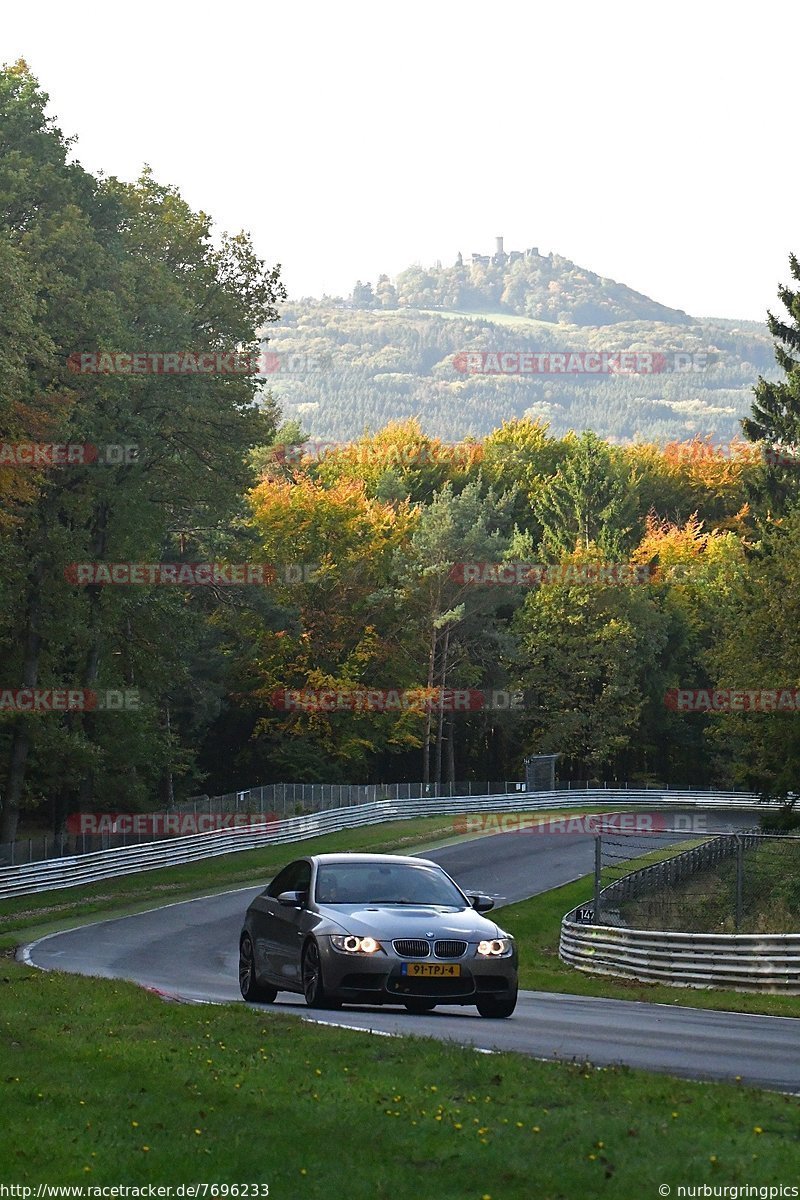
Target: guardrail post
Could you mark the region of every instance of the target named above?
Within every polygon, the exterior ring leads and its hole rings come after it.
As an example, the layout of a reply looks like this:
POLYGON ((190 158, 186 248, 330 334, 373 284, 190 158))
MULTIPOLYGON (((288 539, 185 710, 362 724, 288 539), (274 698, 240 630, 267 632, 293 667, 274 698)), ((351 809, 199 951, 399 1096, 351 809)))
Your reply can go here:
POLYGON ((744 847, 743 840, 739 834, 736 835, 736 854, 737 858, 736 867, 736 893, 735 916, 735 930, 738 934, 741 925, 743 902, 743 885, 744 847))
POLYGON ((594 924, 600 924, 601 888, 602 854, 602 835, 598 834, 595 839, 594 889, 594 924))

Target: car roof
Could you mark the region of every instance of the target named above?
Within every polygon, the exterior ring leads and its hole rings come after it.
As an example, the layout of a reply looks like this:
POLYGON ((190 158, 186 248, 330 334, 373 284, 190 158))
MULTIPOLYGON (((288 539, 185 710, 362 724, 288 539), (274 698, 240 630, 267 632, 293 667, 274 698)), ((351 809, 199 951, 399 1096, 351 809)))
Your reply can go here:
POLYGON ((418 866, 422 865, 441 869, 438 864, 427 859, 409 856, 382 854, 360 853, 324 853, 316 855, 307 856, 309 860, 319 865, 362 863, 376 865, 400 864, 418 866))

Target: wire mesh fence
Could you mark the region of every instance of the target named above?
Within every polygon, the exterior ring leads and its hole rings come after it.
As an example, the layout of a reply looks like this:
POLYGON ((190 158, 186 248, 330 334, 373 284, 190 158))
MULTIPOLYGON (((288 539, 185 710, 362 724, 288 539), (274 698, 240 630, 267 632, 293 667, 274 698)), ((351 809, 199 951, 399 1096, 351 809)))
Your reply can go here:
POLYGON ((162 812, 123 813, 111 811, 71 814, 65 829, 0 844, 0 866, 11 866, 139 844, 219 829, 240 827, 376 802, 386 799, 398 801, 440 797, 501 795, 526 790, 525 783, 518 781, 462 781, 437 785, 412 782, 372 784, 275 783, 215 796, 201 795, 179 803, 162 812))
MULTIPOLYGON (((0 844, 0 866, 10 866, 140 844, 217 829, 305 815, 387 799, 399 801, 441 797, 488 797, 541 790, 546 778, 537 776, 529 781, 457 781, 450 783, 403 782, 383 784, 274 783, 214 796, 199 795, 160 812, 124 813, 109 811, 71 814, 66 828, 54 833, 43 833, 0 844)), ((682 786, 653 783, 588 780, 553 781, 552 791, 569 793, 595 789, 612 791, 699 792, 690 784, 682 786)))
POLYGON ((594 901, 591 910, 579 910, 579 918, 597 924, 651 930, 708 933, 790 933, 800 931, 800 837, 787 834, 768 834, 752 831, 719 834, 710 838, 688 838, 664 831, 648 837, 599 835, 595 841, 594 901))

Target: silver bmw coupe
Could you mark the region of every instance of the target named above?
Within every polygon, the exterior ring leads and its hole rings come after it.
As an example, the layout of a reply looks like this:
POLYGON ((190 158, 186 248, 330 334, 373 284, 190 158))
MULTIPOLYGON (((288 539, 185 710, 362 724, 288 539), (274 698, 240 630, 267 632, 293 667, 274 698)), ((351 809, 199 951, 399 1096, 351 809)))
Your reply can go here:
POLYGON ((510 1017, 517 1002, 518 964, 514 939, 483 914, 494 906, 491 897, 465 894, 439 865, 426 859, 378 854, 323 854, 299 858, 286 866, 248 907, 240 937, 238 982, 245 1001, 271 1003, 281 990, 303 994, 309 1007, 334 1009, 343 1003, 400 1004, 415 1013, 430 1012, 437 1004, 475 1005, 483 1018, 510 1017))

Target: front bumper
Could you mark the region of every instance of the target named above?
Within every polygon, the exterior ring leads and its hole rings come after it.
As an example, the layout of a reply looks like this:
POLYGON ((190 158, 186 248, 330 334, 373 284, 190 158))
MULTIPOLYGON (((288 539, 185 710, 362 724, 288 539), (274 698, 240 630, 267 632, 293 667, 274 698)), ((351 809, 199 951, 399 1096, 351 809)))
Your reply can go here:
POLYGON ((461 958, 428 960, 444 967, 457 965, 460 973, 454 976, 417 977, 404 974, 403 967, 413 960, 397 956, 391 947, 373 955, 351 954, 335 950, 326 937, 319 942, 326 993, 344 1001, 401 1004, 408 999, 430 1000, 451 1004, 473 1004, 479 996, 505 998, 517 989, 518 965, 516 946, 510 956, 503 958, 487 958, 477 955, 472 945, 461 958))

